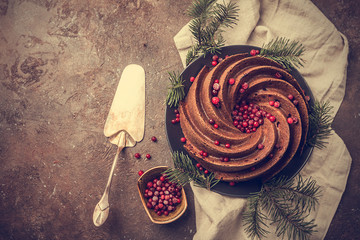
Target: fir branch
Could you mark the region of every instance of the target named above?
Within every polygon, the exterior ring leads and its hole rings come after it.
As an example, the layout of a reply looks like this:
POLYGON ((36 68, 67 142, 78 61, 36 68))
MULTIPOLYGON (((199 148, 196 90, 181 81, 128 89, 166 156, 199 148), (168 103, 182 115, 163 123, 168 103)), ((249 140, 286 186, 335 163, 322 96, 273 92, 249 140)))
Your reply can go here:
POLYGON ((179 153, 180 152, 174 152, 172 157, 174 164, 174 168, 169 168, 163 173, 166 175, 170 182, 175 182, 183 186, 192 181, 194 181, 195 185, 205 188, 209 190, 216 185, 220 181, 214 178, 214 173, 206 174, 195 167, 192 161, 189 156, 184 154, 183 152, 179 153))
POLYGON ((284 200, 292 202, 296 207, 300 209, 304 212, 308 212, 315 209, 315 205, 318 203, 318 199, 320 195, 320 191, 319 186, 316 185, 316 181, 309 178, 304 180, 299 174, 297 183, 295 184, 294 179, 290 179, 288 180, 284 177, 276 178, 271 181, 267 183, 265 189, 269 191, 277 192, 281 194, 279 197, 283 198, 284 200))
POLYGON ((201 54, 209 53, 214 54, 219 53, 222 46, 224 46, 224 40, 221 34, 223 27, 232 27, 232 25, 236 24, 238 8, 235 4, 231 2, 227 4, 225 3, 221 4, 215 3, 217 1, 211 0, 195 0, 189 9, 188 14, 192 19, 189 24, 190 31, 196 41, 196 44, 189 51, 186 58, 186 65, 190 64, 195 59, 201 54))
POLYGON ((182 99, 184 99, 185 95, 185 90, 184 81, 180 75, 175 73, 176 72, 169 72, 169 78, 171 85, 168 90, 168 94, 166 99, 166 103, 171 107, 177 107, 182 99))
POLYGON ((329 102, 323 102, 315 101, 314 105, 311 107, 309 117, 309 133, 307 139, 307 145, 321 149, 324 148, 327 143, 326 139, 332 134, 331 130, 331 124, 334 118, 331 115, 333 107, 331 106, 329 102))
POLYGON ((261 192, 254 194, 253 195, 253 196, 248 199, 248 207, 243 217, 244 221, 245 231, 251 239, 260 239, 270 232, 265 229, 265 227, 268 227, 265 221, 267 218, 261 211, 261 192))
POLYGON ((264 184, 259 192, 255 193, 248 199, 249 203, 244 216, 246 231, 249 237, 259 239, 263 238, 269 232, 264 228, 267 227, 265 220, 270 220, 272 224, 277 224, 276 231, 277 236, 282 238, 286 235, 288 239, 297 239, 304 240, 309 239, 310 235, 316 231, 315 228, 314 219, 308 221, 307 219, 311 210, 315 209, 315 204, 318 203, 319 192, 319 188, 314 180, 309 179, 303 180, 300 175, 296 184, 293 179, 289 179, 282 177, 276 178, 269 182, 264 184), (266 210, 268 217, 264 214, 260 214, 261 209, 266 210))
POLYGON ((285 68, 289 70, 292 68, 303 66, 304 61, 301 57, 305 49, 303 45, 297 41, 291 41, 288 39, 282 38, 277 38, 272 40, 268 43, 264 45, 261 50, 259 55, 260 55, 273 60, 279 63, 285 68))

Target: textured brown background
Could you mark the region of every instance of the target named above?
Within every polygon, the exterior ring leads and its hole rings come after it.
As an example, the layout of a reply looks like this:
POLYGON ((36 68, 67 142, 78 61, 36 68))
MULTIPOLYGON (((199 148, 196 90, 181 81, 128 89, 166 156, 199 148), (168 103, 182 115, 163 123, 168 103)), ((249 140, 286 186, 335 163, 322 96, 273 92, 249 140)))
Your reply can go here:
MULTIPOLYGON (((58 0, 0 0, 0 212, 0 239, 191 239, 196 230, 193 198, 190 189, 186 188, 190 205, 184 216, 174 223, 167 225, 155 225, 151 223, 141 205, 136 188, 137 172, 141 169, 146 170, 154 166, 172 164, 164 128, 165 100, 168 83, 168 71, 181 70, 182 66, 172 38, 189 20, 185 13, 191 1, 145 0, 62 1, 58 0), (96 228, 92 222, 92 212, 103 191, 113 158, 116 150, 103 135, 103 127, 118 80, 124 67, 131 63, 137 63, 144 67, 146 74, 146 124, 144 140, 134 148, 128 148, 121 154, 113 182, 110 199, 111 203, 110 217, 102 227, 96 228), (132 156, 136 152, 153 155, 151 160, 137 159, 132 156), (159 140, 154 144, 150 139, 154 134, 159 140)), ((326 239, 357 239, 360 233, 360 210, 359 167, 360 145, 358 140, 360 132, 359 34, 359 4, 355 1, 315 0, 314 2, 349 40, 350 48, 347 85, 345 98, 332 126, 344 140, 353 158, 353 162, 347 187, 326 239)))

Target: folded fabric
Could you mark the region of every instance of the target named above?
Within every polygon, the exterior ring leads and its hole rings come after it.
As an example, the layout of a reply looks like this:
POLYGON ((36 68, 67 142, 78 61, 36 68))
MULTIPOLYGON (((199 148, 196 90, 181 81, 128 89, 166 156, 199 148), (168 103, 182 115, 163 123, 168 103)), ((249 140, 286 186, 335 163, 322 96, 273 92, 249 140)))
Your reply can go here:
MULTIPOLYGON (((344 97, 347 65, 348 45, 347 40, 310 0, 285 1, 279 0, 239 0, 234 1, 240 9, 237 23, 233 28, 224 30, 223 35, 227 45, 249 45, 260 46, 277 37, 284 37, 301 42, 306 48, 303 58, 305 62, 304 67, 298 69, 308 84, 314 96, 320 101, 329 101, 334 110, 332 116, 336 114, 344 97)), ((312 235, 310 239, 323 239, 325 236, 345 188, 351 164, 351 157, 345 145, 339 136, 334 132, 328 140, 328 146, 323 149, 314 149, 308 162, 300 173, 304 179, 310 177, 321 187, 322 193, 318 206, 308 218, 314 218, 317 225, 317 232, 312 235)), ((192 189, 194 193, 197 231, 193 239, 248 239, 244 229, 242 217, 246 207, 247 199, 224 196, 192 185, 192 189)), ((187 52, 195 42, 189 30, 186 24, 174 38, 175 43, 184 66, 187 52)), ((274 226, 270 225, 268 239, 276 239, 274 226)))

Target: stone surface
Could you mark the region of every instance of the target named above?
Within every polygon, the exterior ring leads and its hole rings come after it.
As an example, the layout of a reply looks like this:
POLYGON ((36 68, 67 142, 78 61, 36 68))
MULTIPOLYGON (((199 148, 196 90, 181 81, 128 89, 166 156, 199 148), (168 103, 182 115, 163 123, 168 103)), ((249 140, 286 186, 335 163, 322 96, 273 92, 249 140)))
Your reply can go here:
MULTIPOLYGON (((172 38, 190 19, 185 12, 191 1, 144 0, 72 1, 0 0, 0 213, 0 239, 153 239, 157 238, 190 239, 196 231, 193 198, 190 188, 186 188, 189 204, 188 210, 183 217, 170 225, 153 225, 147 216, 140 201, 136 187, 139 169, 146 170, 154 166, 172 164, 164 126, 165 107, 163 103, 167 95, 168 71, 181 71, 182 66, 172 38), (111 189, 110 202, 111 206, 109 219, 102 227, 96 228, 92 222, 92 212, 104 189, 116 148, 107 141, 103 134, 103 127, 122 69, 131 62, 144 66, 146 74, 146 124, 144 140, 133 148, 128 148, 121 153, 111 189), (144 156, 140 159, 133 158, 136 151, 144 156), (159 140, 155 143, 151 141, 152 135, 159 140), (144 158, 147 153, 151 154, 151 160, 144 158)), ((360 232, 355 226, 360 224, 360 191, 358 182, 360 147, 358 139, 360 132, 360 105, 357 98, 360 94, 359 71, 359 6, 356 1, 316 0, 313 1, 349 40, 350 46, 347 86, 344 101, 333 123, 333 128, 344 140, 353 158, 353 162, 347 187, 326 239, 355 239, 360 232)))

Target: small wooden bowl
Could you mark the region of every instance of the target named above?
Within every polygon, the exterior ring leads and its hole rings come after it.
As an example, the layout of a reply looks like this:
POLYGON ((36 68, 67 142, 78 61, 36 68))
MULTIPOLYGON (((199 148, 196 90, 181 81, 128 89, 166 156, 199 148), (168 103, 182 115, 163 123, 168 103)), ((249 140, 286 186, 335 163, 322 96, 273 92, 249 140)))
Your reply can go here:
POLYGON ((143 173, 138 180, 138 191, 144 208, 147 214, 152 222, 158 224, 167 224, 172 222, 176 220, 182 216, 185 211, 187 207, 187 202, 185 192, 183 187, 181 190, 181 203, 176 206, 176 210, 172 212, 170 212, 168 216, 163 215, 159 216, 157 215, 153 209, 149 209, 146 205, 147 204, 147 200, 144 196, 145 189, 148 182, 153 180, 154 178, 158 178, 160 177, 162 172, 169 168, 166 166, 159 166, 150 169, 143 173))

